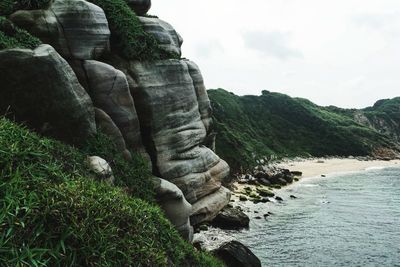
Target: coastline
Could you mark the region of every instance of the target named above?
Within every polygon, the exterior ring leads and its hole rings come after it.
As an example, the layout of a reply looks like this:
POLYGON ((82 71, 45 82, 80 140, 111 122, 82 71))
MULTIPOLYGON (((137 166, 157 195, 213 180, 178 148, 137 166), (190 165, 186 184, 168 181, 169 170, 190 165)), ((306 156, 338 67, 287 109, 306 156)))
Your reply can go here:
POLYGON ((294 160, 289 160, 284 162, 275 164, 274 166, 279 168, 288 169, 291 171, 299 171, 303 173, 301 179, 305 179, 323 175, 329 175, 333 174, 342 173, 362 171, 372 168, 400 167, 400 159, 390 160, 391 161, 377 160, 363 160, 348 158, 318 158, 314 159, 294 160))
MULTIPOLYGON (((301 172, 302 176, 298 177, 299 180, 281 187, 282 188, 272 188, 267 186, 272 192, 278 192, 283 189, 287 188, 307 179, 316 178, 329 175, 346 173, 364 171, 371 169, 377 168, 400 167, 400 159, 386 160, 379 160, 375 159, 371 160, 367 160, 363 158, 314 158, 306 159, 298 158, 293 160, 287 159, 280 162, 276 162, 264 167, 266 168, 287 169, 291 171, 301 172)), ((233 183, 232 199, 238 200, 240 195, 242 195, 246 187, 256 190, 258 186, 253 184, 243 183, 237 181, 233 183)))

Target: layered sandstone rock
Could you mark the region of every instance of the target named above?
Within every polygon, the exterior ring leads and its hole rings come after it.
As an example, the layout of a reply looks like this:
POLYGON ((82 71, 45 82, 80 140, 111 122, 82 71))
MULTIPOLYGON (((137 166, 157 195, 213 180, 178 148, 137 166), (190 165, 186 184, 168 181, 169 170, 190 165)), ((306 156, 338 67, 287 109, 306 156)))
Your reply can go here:
POLYGON ((96 59, 109 49, 109 42, 110 32, 107 20, 103 10, 99 7, 93 4, 83 0, 55 0, 48 10, 21 10, 16 12, 10 16, 10 20, 19 26, 25 29, 42 40, 42 42, 52 45, 65 59, 96 59))
POLYGON ((83 66, 87 80, 89 92, 95 106, 100 108, 106 112, 112 119, 118 127, 122 134, 129 148, 138 151, 143 149, 139 122, 133 100, 129 90, 128 82, 124 73, 107 64, 92 60, 83 61, 83 66))
POLYGON ((181 47, 183 42, 182 38, 170 24, 162 20, 157 18, 147 17, 139 17, 140 21, 143 26, 145 31, 153 35, 158 42, 160 47, 165 51, 170 53, 174 53, 180 56, 181 54, 181 47))
POLYGON ((19 121, 23 121, 38 131, 67 141, 76 142, 82 141, 96 132, 94 109, 90 98, 79 83, 73 71, 66 61, 49 45, 42 45, 34 50, 20 49, 0 50, 0 109, 2 114, 8 112, 19 121))
POLYGON ((194 81, 191 76, 187 62, 182 60, 166 60, 153 62, 130 62, 127 70, 134 81, 131 88, 139 116, 144 143, 152 159, 155 173, 161 177, 177 185, 183 192, 188 201, 198 207, 193 215, 202 214, 196 222, 213 219, 219 210, 229 202, 230 195, 225 189, 221 189, 221 181, 229 172, 229 166, 211 150, 203 145, 207 135, 207 130, 204 121, 209 121, 206 118, 202 119, 194 81), (208 209, 203 209, 203 204, 209 205, 208 209), (204 199, 210 197, 212 204, 204 199))

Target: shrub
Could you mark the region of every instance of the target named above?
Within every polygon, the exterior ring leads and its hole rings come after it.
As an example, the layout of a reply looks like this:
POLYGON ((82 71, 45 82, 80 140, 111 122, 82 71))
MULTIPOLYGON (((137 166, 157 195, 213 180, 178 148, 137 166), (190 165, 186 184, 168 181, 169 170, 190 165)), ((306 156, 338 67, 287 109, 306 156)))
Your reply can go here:
POLYGON ((0 17, 0 49, 19 48, 26 48, 33 49, 41 44, 40 40, 32 36, 28 32, 17 27, 4 17, 0 17))
POLYGON ((156 39, 150 34, 144 31, 143 27, 135 13, 132 11, 124 0, 89 0, 103 9, 107 18, 111 32, 111 45, 113 50, 117 52, 122 56, 128 59, 139 60, 143 61, 146 60, 155 60, 173 58, 179 58, 179 55, 166 52, 160 48, 156 39))
POLYGON ((27 10, 40 9, 44 9, 48 7, 51 2, 51 0, 20 0, 14 1, 16 0, 0 0, 0 15, 9 15, 16 11, 17 10, 27 10))
MULTIPOLYGON (((176 231, 156 205, 137 198, 135 192, 127 194, 125 189, 102 182, 97 182, 89 178, 90 174, 83 162, 86 155, 77 149, 49 139, 43 138, 3 118, 0 118, 0 266, 222 266, 218 261, 204 253, 197 253, 191 245, 182 240, 176 231)), ((146 180, 148 174, 144 172, 142 180, 146 180)), ((82 147, 82 151, 94 149, 82 147)), ((136 168, 131 163, 130 168, 136 168)), ((147 196, 148 200, 153 196, 147 196)))

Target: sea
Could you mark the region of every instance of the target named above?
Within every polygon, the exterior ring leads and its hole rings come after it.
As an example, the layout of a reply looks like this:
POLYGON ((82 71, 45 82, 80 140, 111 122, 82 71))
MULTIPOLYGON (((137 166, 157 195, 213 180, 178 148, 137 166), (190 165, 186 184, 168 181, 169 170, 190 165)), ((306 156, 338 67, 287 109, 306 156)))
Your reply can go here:
POLYGON ((316 177, 304 179, 277 192, 283 202, 274 201, 269 203, 254 204, 250 202, 232 202, 234 206, 240 205, 251 220, 249 229, 237 231, 212 228, 205 234, 210 246, 217 246, 224 242, 231 240, 237 240, 248 246, 261 261, 263 266, 374 266, 391 266, 400 267, 400 168, 370 168, 365 171, 327 175, 326 177, 316 177), (271 215, 264 218, 268 211, 271 215))

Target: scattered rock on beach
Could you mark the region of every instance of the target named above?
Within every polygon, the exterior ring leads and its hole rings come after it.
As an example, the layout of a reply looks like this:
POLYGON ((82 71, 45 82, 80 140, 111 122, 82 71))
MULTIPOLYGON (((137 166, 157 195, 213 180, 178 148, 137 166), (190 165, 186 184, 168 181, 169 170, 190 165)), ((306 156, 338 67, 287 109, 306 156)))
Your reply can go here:
POLYGON ((245 213, 240 210, 235 208, 227 207, 222 210, 213 221, 212 223, 216 226, 223 229, 235 229, 248 227, 250 219, 249 218, 245 213))
POLYGON ((277 196, 274 198, 278 201, 283 201, 283 199, 281 197, 277 196))
POLYGON ((213 251, 213 254, 222 261, 228 267, 261 267, 261 262, 248 247, 237 241, 232 241, 222 245, 221 247, 213 251))

